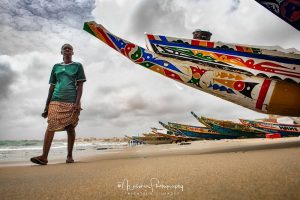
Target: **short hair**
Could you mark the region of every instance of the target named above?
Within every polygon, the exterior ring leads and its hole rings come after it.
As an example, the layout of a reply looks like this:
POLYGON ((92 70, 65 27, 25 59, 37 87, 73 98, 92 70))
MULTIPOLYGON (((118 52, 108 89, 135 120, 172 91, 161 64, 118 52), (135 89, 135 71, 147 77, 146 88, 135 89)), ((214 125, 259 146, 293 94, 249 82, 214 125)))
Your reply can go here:
POLYGON ((62 45, 61 50, 66 46, 70 46, 73 50, 73 46, 70 44, 66 43, 62 45))
POLYGON ((193 33, 193 34, 197 32, 201 32, 203 30, 199 29, 196 29, 193 33))

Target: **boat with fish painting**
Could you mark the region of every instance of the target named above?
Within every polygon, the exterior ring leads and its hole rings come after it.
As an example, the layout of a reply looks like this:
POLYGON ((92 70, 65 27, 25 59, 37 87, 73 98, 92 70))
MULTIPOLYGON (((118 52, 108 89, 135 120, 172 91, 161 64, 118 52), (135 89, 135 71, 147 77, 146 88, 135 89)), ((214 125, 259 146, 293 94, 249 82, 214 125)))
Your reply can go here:
POLYGON ((300 108, 299 104, 300 94, 300 55, 296 53, 287 53, 265 48, 257 48, 250 45, 242 45, 210 42, 210 41, 184 39, 164 36, 147 35, 149 50, 116 36, 107 30, 101 25, 94 22, 86 22, 83 29, 91 34, 135 63, 171 79, 213 95, 261 113, 291 116, 300 116, 300 108))

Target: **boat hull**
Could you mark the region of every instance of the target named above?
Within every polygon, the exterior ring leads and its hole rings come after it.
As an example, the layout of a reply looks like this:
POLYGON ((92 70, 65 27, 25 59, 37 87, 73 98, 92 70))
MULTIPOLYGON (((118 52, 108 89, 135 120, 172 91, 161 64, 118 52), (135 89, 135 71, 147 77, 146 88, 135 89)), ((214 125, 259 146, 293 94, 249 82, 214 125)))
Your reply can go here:
POLYGON ((192 115, 201 123, 205 125, 211 129, 224 135, 227 135, 239 137, 254 138, 263 138, 267 132, 265 132, 258 130, 253 129, 248 126, 241 124, 228 121, 225 121, 207 118, 203 117, 199 117, 194 113, 192 111, 192 115))
POLYGON ((279 133, 284 137, 296 136, 300 136, 300 125, 288 124, 272 123, 249 120, 240 119, 240 120, 243 124, 248 125, 252 127, 257 130, 265 131, 271 133, 279 133))
POLYGON ((203 64, 198 64, 188 61, 184 61, 172 58, 164 57, 118 37, 109 32, 101 25, 97 24, 94 22, 88 22, 84 24, 84 29, 135 63, 169 78, 184 84, 208 93, 256 111, 264 113, 273 114, 293 116, 300 116, 300 108, 299 104, 300 94, 300 84, 287 83, 283 81, 272 80, 264 78, 249 76, 242 74, 219 69, 203 64), (288 94, 288 98, 283 98, 287 94, 288 94))
POLYGON ((174 141, 172 139, 159 136, 132 136, 133 139, 138 141, 142 141, 147 144, 170 144, 174 141))
POLYGON ((231 44, 199 40, 194 40, 147 34, 147 42, 150 49, 156 53, 164 56, 183 60, 187 60, 195 63, 204 64, 213 67, 252 76, 265 76, 265 77, 283 80, 292 80, 297 83, 300 83, 300 54, 279 52, 274 46, 274 50, 262 49, 249 46, 245 46, 237 44, 231 44))
POLYGON ((224 135, 210 129, 203 127, 192 126, 180 124, 174 123, 169 123, 169 126, 173 128, 178 130, 185 135, 190 137, 194 137, 206 139, 236 139, 237 137, 238 136, 230 135, 224 135))
POLYGON ((208 126, 213 130, 222 134, 227 135, 239 137, 252 138, 262 138, 266 135, 264 134, 258 135, 249 133, 249 132, 242 131, 220 126, 216 124, 210 123, 208 123, 208 126))

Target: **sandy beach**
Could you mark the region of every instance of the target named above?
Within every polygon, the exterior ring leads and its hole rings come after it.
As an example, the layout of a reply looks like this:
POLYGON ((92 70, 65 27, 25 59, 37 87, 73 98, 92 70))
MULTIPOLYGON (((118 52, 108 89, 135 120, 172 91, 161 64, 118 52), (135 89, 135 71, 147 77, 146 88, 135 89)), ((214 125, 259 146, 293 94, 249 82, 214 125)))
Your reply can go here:
POLYGON ((76 163, 72 164, 65 164, 64 160, 52 161, 46 166, 29 165, 25 166, 0 166, 0 185, 1 199, 265 199, 300 199, 300 137, 296 138, 265 139, 226 140, 216 141, 197 141, 187 145, 170 144, 164 145, 147 145, 132 147, 121 150, 115 150, 107 151, 100 155, 89 155, 77 158, 76 163))

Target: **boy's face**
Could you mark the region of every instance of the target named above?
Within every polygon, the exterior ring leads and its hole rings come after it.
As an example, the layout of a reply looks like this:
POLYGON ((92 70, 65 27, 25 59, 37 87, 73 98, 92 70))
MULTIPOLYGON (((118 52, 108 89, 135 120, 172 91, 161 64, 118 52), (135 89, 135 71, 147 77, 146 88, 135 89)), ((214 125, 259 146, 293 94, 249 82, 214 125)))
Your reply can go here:
POLYGON ((193 34, 193 39, 200 39, 201 33, 200 31, 195 31, 193 34))
POLYGON ((74 54, 73 49, 73 47, 71 45, 67 44, 63 46, 61 50, 61 54, 65 57, 66 56, 72 56, 74 54))
POLYGON ((193 33, 193 39, 204 40, 205 40, 209 41, 211 37, 211 33, 207 32, 204 31, 204 32, 197 31, 193 33))

